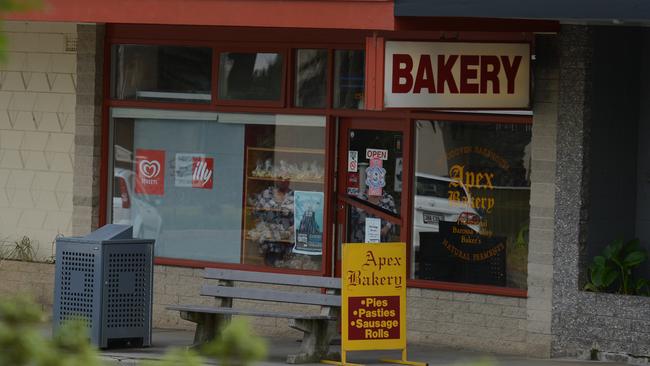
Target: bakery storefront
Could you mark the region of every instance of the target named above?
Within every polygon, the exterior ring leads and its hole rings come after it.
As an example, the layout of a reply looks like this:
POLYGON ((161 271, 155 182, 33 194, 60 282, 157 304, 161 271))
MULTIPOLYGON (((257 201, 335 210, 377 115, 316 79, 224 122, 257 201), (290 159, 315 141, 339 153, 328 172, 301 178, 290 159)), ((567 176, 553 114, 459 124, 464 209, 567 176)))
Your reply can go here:
POLYGON ((269 30, 132 26, 107 27, 107 80, 105 106, 106 135, 103 142, 105 190, 101 221, 134 225, 134 235, 156 239, 157 263, 200 268, 208 266, 329 276, 339 275, 341 242, 407 242, 412 286, 526 297, 531 159, 530 67, 532 36, 526 33, 502 34, 489 41, 469 35, 452 42, 429 38, 402 40, 399 34, 379 35, 363 31, 269 30))

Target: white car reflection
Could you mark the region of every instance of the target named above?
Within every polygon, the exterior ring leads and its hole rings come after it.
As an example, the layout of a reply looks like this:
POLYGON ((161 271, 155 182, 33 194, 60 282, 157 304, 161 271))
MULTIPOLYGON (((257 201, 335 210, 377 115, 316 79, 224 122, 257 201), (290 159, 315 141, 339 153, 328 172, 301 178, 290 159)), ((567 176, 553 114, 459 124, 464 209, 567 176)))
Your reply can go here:
POLYGON ((439 232, 439 221, 453 222, 468 226, 478 233, 480 230, 481 217, 475 209, 471 207, 471 195, 465 186, 461 183, 459 187, 451 190, 460 193, 454 200, 450 200, 450 188, 451 179, 446 177, 432 175, 421 173, 416 173, 416 193, 414 203, 414 233, 413 238, 414 244, 414 248, 419 248, 420 232, 439 232))
POLYGON ((113 193, 113 224, 133 225, 133 233, 135 238, 143 238, 154 239, 158 238, 162 224, 162 219, 154 206, 134 196, 134 173, 129 170, 121 168, 114 168, 113 193))

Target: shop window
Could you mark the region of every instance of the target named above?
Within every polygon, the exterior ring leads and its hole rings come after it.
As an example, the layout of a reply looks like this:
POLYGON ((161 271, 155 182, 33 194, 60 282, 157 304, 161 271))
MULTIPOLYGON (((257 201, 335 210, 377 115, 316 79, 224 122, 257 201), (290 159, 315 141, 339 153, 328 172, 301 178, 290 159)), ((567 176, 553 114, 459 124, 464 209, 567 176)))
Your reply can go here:
POLYGON ((324 49, 297 49, 296 53, 295 87, 294 94, 294 104, 296 107, 317 108, 325 108, 327 105, 327 81, 328 59, 328 51, 324 49))
POLYGON ((334 80, 334 108, 359 109, 364 109, 365 71, 365 52, 360 50, 335 50, 334 80))
POLYGON ((114 109, 112 124, 113 178, 111 215, 113 223, 133 225, 135 237, 156 239, 156 256, 166 258, 321 271, 324 219, 325 121, 321 118, 308 116, 299 121, 292 119, 286 121, 267 115, 236 115, 209 113, 114 109))
POLYGON ((245 201, 243 263, 248 264, 314 270, 320 269, 322 254, 324 222, 325 130, 319 127, 258 125, 246 127, 245 201))
POLYGON ((283 56, 278 53, 238 53, 226 52, 220 54, 219 79, 219 100, 265 101, 280 101, 282 97, 283 73, 283 56))
POLYGON ((211 103, 212 48, 139 45, 115 45, 112 50, 112 98, 123 100, 135 100, 174 101, 200 103, 211 103))
POLYGON ((412 259, 411 272, 414 279, 500 286, 522 289, 527 288, 527 269, 530 181, 530 157, 531 125, 447 122, 443 121, 416 121, 416 165, 414 185, 412 259))

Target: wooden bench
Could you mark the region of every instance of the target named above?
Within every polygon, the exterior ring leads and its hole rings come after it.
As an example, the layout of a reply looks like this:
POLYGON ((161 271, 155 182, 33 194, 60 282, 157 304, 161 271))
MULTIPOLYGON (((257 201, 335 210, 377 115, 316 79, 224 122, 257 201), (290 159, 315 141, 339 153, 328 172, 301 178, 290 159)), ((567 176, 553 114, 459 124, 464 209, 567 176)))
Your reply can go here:
POLYGON ((304 333, 299 353, 287 356, 287 363, 298 363, 317 362, 323 359, 336 356, 328 353, 331 340, 337 333, 336 321, 339 316, 341 303, 340 290, 340 279, 301 275, 266 273, 221 269, 205 268, 203 278, 209 280, 217 280, 217 283, 203 285, 200 295, 217 297, 221 303, 217 307, 190 305, 169 306, 167 309, 180 311, 181 318, 196 323, 196 328, 193 347, 197 347, 215 338, 225 322, 229 321, 232 315, 283 318, 289 319, 289 326, 304 333), (308 314, 297 312, 276 312, 263 310, 237 309, 232 307, 232 299, 240 299, 320 306, 319 314, 308 314), (325 289, 325 293, 288 291, 264 288, 234 287, 236 281, 241 282, 274 285, 282 285, 296 287, 325 289))

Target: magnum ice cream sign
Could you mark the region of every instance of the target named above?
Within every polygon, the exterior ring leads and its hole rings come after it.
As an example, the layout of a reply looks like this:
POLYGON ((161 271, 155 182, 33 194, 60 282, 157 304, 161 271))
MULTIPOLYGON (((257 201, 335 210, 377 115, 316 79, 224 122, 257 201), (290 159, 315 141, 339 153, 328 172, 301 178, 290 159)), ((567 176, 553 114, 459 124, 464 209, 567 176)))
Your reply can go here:
POLYGON ((164 195, 164 189, 165 153, 163 150, 156 150, 136 149, 136 164, 135 168, 136 176, 135 192, 139 194, 158 195, 164 195))
POLYGON ((530 45, 526 43, 469 43, 447 42, 394 42, 388 41, 385 48, 385 82, 384 87, 386 107, 418 108, 526 108, 529 104, 530 74, 530 45))

